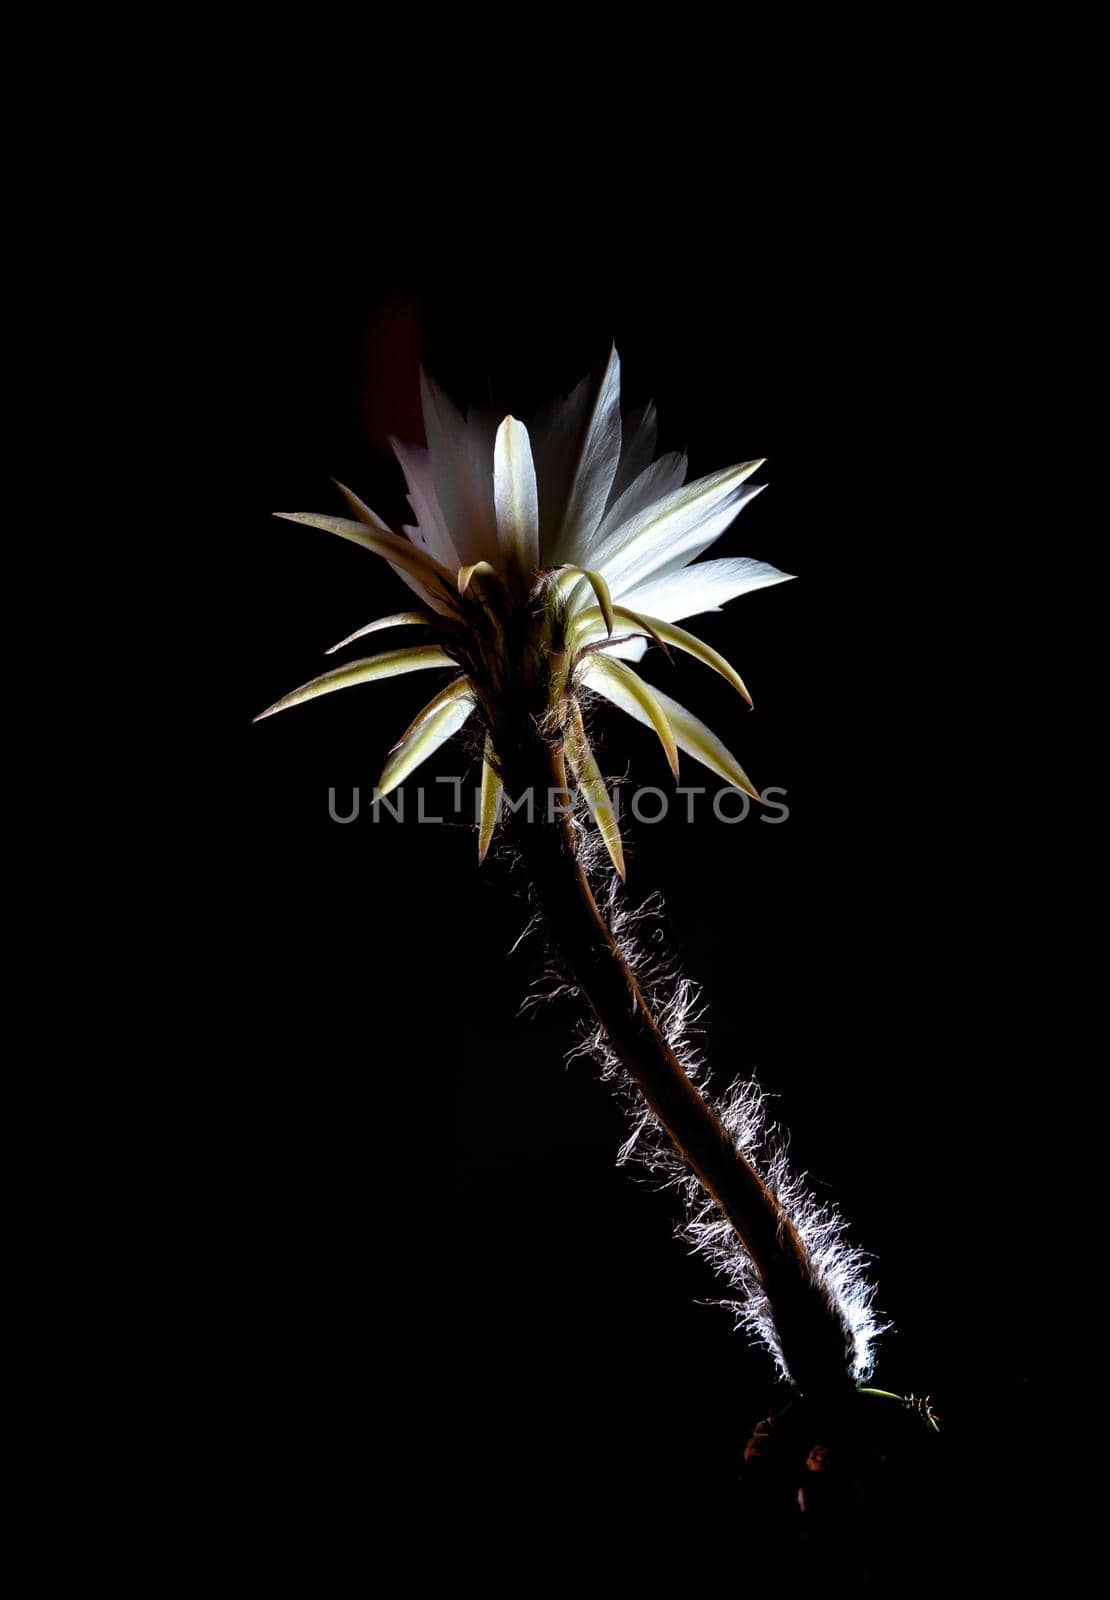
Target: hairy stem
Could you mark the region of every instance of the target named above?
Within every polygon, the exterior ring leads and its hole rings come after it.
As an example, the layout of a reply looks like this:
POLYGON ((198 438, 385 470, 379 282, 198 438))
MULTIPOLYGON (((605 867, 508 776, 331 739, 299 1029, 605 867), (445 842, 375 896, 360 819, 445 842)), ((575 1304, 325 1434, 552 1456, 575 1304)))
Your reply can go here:
POLYGON ((636 979, 599 910, 577 854, 562 743, 535 737, 503 773, 510 796, 530 790, 537 801, 529 821, 518 816, 518 834, 551 939, 606 1033, 613 1048, 677 1152, 730 1222, 756 1267, 767 1296, 787 1369, 801 1391, 831 1398, 850 1391, 851 1337, 839 1313, 813 1275, 795 1228, 751 1164, 735 1146, 724 1126, 686 1073, 652 1015, 636 979))

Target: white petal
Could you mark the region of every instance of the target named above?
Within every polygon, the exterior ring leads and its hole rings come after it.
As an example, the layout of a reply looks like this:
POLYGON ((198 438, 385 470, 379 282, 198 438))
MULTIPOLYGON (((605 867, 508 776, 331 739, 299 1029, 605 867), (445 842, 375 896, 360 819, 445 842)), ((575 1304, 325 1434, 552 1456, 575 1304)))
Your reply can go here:
POLYGON ((594 547, 599 550, 609 534, 680 487, 684 483, 688 462, 687 456, 681 452, 669 452, 646 467, 610 507, 595 536, 594 547))
POLYGON ((741 594, 789 580, 792 576, 766 563, 743 557, 714 559, 682 567, 668 573, 661 572, 621 593, 621 601, 633 609, 671 622, 715 610, 741 594))
POLYGON ((605 653, 630 661, 640 661, 649 647, 650 639, 638 637, 613 644, 608 644, 604 646, 605 653))
POLYGON ((578 458, 580 443, 586 427, 594 386, 589 376, 579 383, 569 395, 547 403, 530 419, 529 428, 537 479, 540 514, 540 543, 542 564, 551 566, 578 458))
POLYGON ((465 419, 442 389, 421 370, 422 405, 435 490, 442 517, 461 564, 470 564, 482 559, 497 560, 496 522, 493 501, 493 459, 492 438, 479 422, 465 419))
POLYGON ((382 795, 387 794, 437 751, 466 721, 474 709, 475 702, 472 696, 467 695, 450 701, 433 710, 426 709, 419 716, 412 731, 403 739, 390 755, 377 786, 382 795))
POLYGON ((667 563, 692 560, 725 531, 744 503, 763 487, 746 485, 745 481, 763 462, 754 461, 717 472, 670 492, 653 506, 646 507, 611 531, 590 553, 590 562, 604 572, 617 598, 667 563))
POLYGON ((623 417, 620 461, 610 492, 608 505, 612 505, 652 462, 657 442, 657 419, 654 405, 649 401, 644 407, 623 417))
POLYGON ((734 491, 696 524, 689 525, 680 534, 670 530, 660 538, 654 534, 647 535, 633 547, 626 547, 615 560, 616 575, 614 579, 623 598, 631 588, 653 575, 679 570, 704 553, 731 525, 743 507, 763 491, 766 486, 745 484, 734 491))
POLYGON ((405 475, 409 499, 425 547, 438 560, 451 569, 458 568, 460 560, 447 528, 436 492, 430 454, 425 448, 392 438, 390 442, 405 475))
POLYGON ((611 352, 595 401, 578 448, 576 463, 559 534, 550 558, 554 564, 575 561, 588 544, 603 516, 620 460, 621 446, 621 421, 619 405, 620 366, 615 346, 611 352))
POLYGON ((530 577, 539 567, 539 529, 537 483, 528 431, 522 423, 507 415, 497 431, 494 453, 494 494, 499 543, 521 572, 530 577))

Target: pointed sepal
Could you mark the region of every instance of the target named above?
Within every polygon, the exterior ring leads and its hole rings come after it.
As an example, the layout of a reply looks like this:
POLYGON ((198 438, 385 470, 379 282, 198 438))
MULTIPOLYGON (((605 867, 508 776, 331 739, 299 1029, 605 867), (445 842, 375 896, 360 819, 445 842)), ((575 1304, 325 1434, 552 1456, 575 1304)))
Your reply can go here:
POLYGON ((603 778, 589 743, 578 702, 573 701, 564 735, 567 753, 578 785, 586 800, 614 867, 622 882, 627 877, 623 849, 616 813, 603 778))
POLYGON ((378 795, 384 796, 393 790, 427 760, 462 727, 474 709, 474 698, 462 693, 447 699, 440 695, 425 707, 390 754, 377 785, 378 795))

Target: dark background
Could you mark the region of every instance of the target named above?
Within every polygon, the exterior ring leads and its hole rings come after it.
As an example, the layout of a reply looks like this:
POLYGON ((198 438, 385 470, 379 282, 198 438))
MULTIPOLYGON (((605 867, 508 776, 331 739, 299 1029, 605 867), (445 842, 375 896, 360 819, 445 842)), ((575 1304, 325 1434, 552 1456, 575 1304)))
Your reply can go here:
MULTIPOLYGON (((322 669, 322 649, 369 618, 406 605, 408 591, 365 551, 270 518, 274 509, 337 509, 333 472, 394 523, 407 511, 384 435, 417 436, 416 355, 457 395, 518 413, 572 384, 618 343, 627 403, 657 402, 663 448, 688 447, 691 477, 760 454, 768 487, 712 552, 757 555, 799 576, 698 624, 746 676, 758 709, 744 715, 725 685, 692 662, 646 669, 718 729, 760 787, 782 785, 792 810, 784 825, 720 825, 701 800, 698 825, 629 826, 631 897, 663 890, 673 944, 703 988, 715 1076, 758 1075, 818 1192, 836 1201, 874 1262, 881 1309, 891 1320, 874 1381, 934 1396, 943 1491, 927 1535, 940 1559, 970 1529, 985 1560, 1020 1559, 1036 1532, 1037 1338, 1025 1282, 1041 1251, 1019 1174, 1029 1110, 1013 1085, 1042 1055, 1030 994, 1029 912, 1014 858, 1016 794, 998 788, 1002 666, 992 632, 1000 597, 989 569, 1006 535, 995 485, 1010 445, 997 420, 989 290, 977 270, 964 210, 918 174, 919 207, 901 208, 816 166, 781 189, 773 227, 740 202, 710 211, 676 193, 658 213, 574 213, 570 186, 523 230, 500 204, 436 212, 411 189, 338 197, 297 173, 289 208, 263 220, 234 306, 233 431, 222 574, 234 574, 241 656, 226 770, 233 823, 221 824, 232 1053, 206 1080, 193 1270, 199 1327, 227 1406, 224 1447, 267 1524, 326 1544, 414 1509, 463 1564, 556 1558, 602 1522, 623 1530, 645 1509, 685 1527, 701 1494, 729 1539, 753 1536, 734 1480, 752 1423, 782 1401, 765 1354, 732 1332, 709 1269, 673 1238, 674 1202, 613 1162, 625 1122, 589 1063, 562 1064, 573 1012, 515 1017, 541 959, 534 945, 509 954, 527 916, 509 871, 494 861, 478 871, 472 829, 369 822, 365 803, 389 745, 430 691, 404 682, 347 692, 252 728, 251 715, 322 669), (346 828, 328 820, 328 787, 363 789, 363 816, 346 828)), ((608 768, 665 786, 667 772, 646 734, 615 714, 604 722, 608 768)), ((471 750, 455 745, 423 775, 477 774, 471 750)), ((714 781, 684 761, 684 782, 714 781)))

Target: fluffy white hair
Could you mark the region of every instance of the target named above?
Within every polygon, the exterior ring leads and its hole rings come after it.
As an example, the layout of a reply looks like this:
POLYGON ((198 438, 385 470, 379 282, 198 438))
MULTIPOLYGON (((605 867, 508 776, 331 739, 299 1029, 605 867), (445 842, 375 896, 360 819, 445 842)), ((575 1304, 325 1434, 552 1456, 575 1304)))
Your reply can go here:
MULTIPOLYGON (((715 1093, 702 1046, 699 1024, 704 1012, 699 986, 681 972, 677 959, 666 950, 662 897, 657 892, 635 907, 626 901, 621 884, 611 872, 598 834, 575 817, 580 857, 622 955, 634 973, 659 1027, 682 1066, 727 1130, 736 1148, 755 1169, 797 1232, 813 1274, 844 1326, 852 1376, 862 1382, 872 1374, 874 1341, 890 1326, 875 1312, 875 1289, 865 1274, 870 1258, 848 1241, 846 1223, 833 1204, 817 1199, 802 1174, 791 1171, 784 1132, 767 1118, 767 1096, 755 1080, 736 1079, 721 1094, 715 1093)), ((617 1153, 618 1164, 637 1164, 663 1186, 677 1190, 682 1212, 675 1232, 709 1262, 729 1288, 717 1302, 733 1314, 736 1327, 770 1350, 781 1376, 789 1377, 769 1304, 756 1268, 728 1219, 676 1152, 616 1055, 605 1032, 592 1016, 579 1025, 579 1036, 567 1060, 589 1057, 596 1061, 629 1113, 633 1127, 617 1153)), ((578 988, 554 969, 535 982, 522 1010, 556 997, 580 998, 578 988)), ((543 927, 538 912, 520 938, 543 927)))

